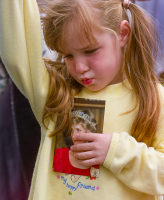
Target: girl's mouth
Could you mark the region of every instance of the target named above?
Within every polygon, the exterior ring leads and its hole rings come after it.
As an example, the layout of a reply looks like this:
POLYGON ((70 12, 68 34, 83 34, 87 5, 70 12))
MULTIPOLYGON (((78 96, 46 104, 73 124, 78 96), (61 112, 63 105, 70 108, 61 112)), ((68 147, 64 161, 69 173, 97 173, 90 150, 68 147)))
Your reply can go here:
POLYGON ((82 82, 83 85, 90 85, 91 84, 93 80, 91 79, 83 79, 82 82))

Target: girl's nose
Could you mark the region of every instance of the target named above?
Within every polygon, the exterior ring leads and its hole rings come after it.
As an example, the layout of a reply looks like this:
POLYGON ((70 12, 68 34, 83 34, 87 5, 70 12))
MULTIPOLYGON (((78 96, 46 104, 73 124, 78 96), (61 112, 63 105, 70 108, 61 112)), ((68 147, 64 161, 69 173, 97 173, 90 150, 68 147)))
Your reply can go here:
POLYGON ((82 59, 81 61, 76 61, 76 65, 75 63, 76 67, 76 72, 82 74, 87 71, 89 71, 89 67, 86 62, 85 63, 82 59))

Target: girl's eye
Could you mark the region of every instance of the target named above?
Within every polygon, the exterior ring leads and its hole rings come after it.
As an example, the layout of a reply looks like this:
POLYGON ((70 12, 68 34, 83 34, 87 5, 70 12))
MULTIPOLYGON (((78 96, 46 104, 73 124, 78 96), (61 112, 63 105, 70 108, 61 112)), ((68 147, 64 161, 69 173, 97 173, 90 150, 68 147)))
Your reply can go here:
POLYGON ((77 132, 81 132, 82 131, 78 128, 77 127, 77 132))
POLYGON ((86 51, 85 54, 91 54, 95 52, 96 52, 97 49, 93 49, 93 50, 86 51))
POLYGON ((73 129, 71 129, 71 132, 73 132, 73 129))
POLYGON ((71 55, 67 55, 62 58, 73 58, 73 55, 69 54, 71 55))

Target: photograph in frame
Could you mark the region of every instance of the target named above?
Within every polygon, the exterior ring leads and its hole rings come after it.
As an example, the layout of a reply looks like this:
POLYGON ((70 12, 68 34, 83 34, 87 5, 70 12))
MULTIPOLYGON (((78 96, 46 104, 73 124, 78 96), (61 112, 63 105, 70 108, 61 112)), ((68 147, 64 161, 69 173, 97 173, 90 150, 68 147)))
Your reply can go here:
POLYGON ((77 141, 73 141, 72 137, 74 133, 75 134, 80 134, 95 133, 99 134, 103 133, 104 114, 105 112, 105 101, 103 100, 99 100, 79 98, 74 98, 74 107, 72 111, 72 128, 69 134, 67 129, 61 133, 60 133, 56 136, 56 140, 54 156, 53 165, 53 171, 67 174, 71 174, 98 178, 99 176, 99 165, 95 165, 90 167, 85 167, 81 165, 80 160, 74 157, 73 153, 70 149, 70 148, 73 144, 77 144, 77 141))

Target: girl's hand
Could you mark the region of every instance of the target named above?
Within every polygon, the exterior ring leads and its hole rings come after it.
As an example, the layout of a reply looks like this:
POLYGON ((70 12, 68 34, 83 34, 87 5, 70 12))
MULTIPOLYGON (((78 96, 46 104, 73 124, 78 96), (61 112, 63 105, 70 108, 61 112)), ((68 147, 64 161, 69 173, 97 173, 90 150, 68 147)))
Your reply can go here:
POLYGON ((71 146, 71 150, 73 151, 75 157, 80 160, 81 164, 85 166, 87 166, 100 165, 104 163, 112 138, 112 134, 108 133, 99 134, 97 133, 86 133, 84 134, 76 134, 73 136, 73 140, 78 141, 75 145, 71 146), (84 142, 85 140, 85 144, 84 142))

